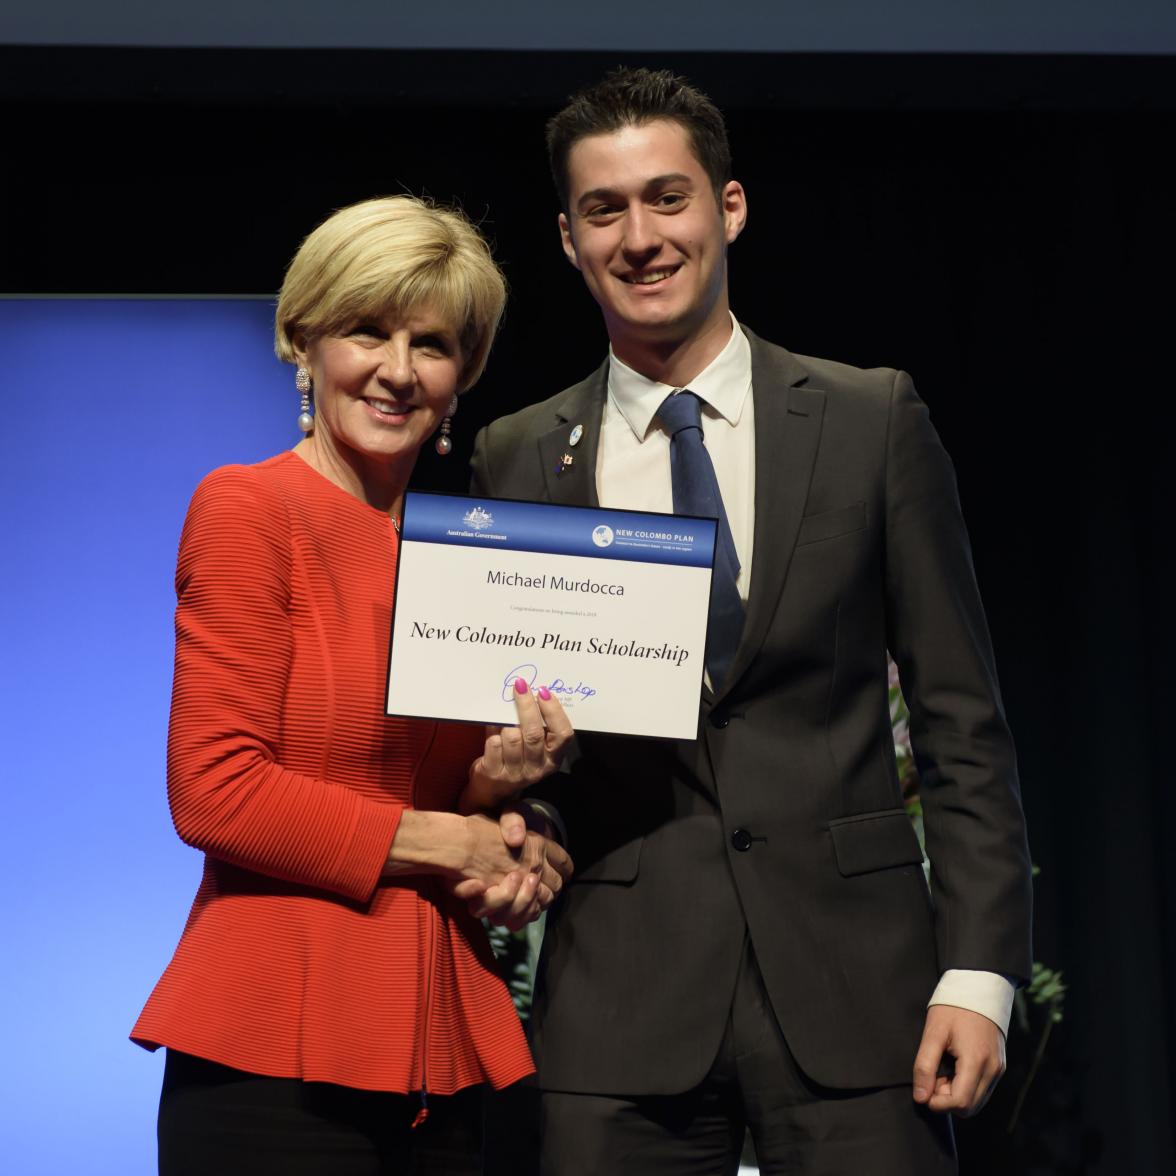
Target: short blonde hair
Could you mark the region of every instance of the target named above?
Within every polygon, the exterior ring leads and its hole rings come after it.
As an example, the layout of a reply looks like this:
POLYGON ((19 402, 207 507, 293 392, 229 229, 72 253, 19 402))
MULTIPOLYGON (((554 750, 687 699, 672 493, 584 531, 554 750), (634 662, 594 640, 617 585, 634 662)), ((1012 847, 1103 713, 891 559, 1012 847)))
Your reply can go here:
POLYGON ((277 304, 275 324, 275 351, 281 360, 295 363, 294 340, 301 335, 304 344, 324 335, 339 333, 392 310, 406 316, 426 307, 445 317, 458 336, 464 361, 461 391, 475 383, 484 369, 506 300, 506 282, 480 232, 460 210, 440 206, 412 196, 403 195, 366 200, 335 212, 307 236, 288 267, 277 304))

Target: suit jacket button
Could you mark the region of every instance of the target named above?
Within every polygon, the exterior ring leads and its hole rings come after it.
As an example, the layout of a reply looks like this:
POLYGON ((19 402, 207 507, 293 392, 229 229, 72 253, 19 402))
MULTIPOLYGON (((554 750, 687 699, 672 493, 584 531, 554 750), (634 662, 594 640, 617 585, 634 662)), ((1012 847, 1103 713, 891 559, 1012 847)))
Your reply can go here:
POLYGON ((729 725, 730 719, 726 714, 720 713, 715 713, 711 715, 710 720, 712 727, 719 729, 724 729, 729 725))
POLYGON ((741 828, 737 828, 731 832, 731 843, 734 849, 741 852, 746 852, 751 848, 752 842, 752 835, 746 830, 741 828))

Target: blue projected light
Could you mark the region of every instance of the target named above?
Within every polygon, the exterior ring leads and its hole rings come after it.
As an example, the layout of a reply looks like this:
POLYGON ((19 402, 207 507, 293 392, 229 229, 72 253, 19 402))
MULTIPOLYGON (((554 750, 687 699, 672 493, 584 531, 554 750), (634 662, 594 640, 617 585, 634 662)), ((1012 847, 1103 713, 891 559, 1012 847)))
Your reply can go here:
POLYGON ((4 646, 5 818, 0 825, 4 998, 0 1010, 5 1056, 0 1075, 5 1170, 23 1176, 148 1176, 156 1171, 154 1125, 162 1062, 126 1038, 138 1011, 175 947, 199 878, 201 856, 180 843, 172 830, 165 797, 165 744, 173 655, 174 565, 178 538, 190 495, 203 474, 220 464, 258 461, 296 443, 298 403, 291 370, 273 358, 271 304, 252 300, 54 300, 0 300, 0 341, 6 397, 0 487, 4 551, 4 646))

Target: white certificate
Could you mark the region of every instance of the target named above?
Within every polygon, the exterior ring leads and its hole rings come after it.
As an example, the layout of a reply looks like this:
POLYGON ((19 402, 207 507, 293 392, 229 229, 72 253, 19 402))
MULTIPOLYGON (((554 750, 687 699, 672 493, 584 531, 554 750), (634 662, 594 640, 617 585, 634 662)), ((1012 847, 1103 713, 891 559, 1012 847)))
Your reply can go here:
POLYGON ((403 511, 389 661, 387 714, 503 724, 515 723, 514 684, 521 677, 531 688, 546 686, 561 702, 578 730, 692 739, 696 738, 716 523, 711 519, 409 492, 403 511))

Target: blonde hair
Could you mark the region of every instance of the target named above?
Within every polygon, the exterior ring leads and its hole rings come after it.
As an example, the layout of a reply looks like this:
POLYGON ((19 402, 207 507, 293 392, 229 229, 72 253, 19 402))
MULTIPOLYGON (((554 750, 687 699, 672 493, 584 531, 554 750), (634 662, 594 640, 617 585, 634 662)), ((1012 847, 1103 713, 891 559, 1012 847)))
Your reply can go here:
POLYGON ((278 300, 275 323, 275 351, 281 360, 295 363, 294 340, 300 336, 303 345, 323 335, 337 334, 390 311, 406 316, 426 307, 443 316, 457 333, 464 361, 460 390, 468 389, 482 373, 505 305, 506 283, 483 237, 462 212, 407 195, 371 199, 338 210, 308 235, 289 264, 278 300))

